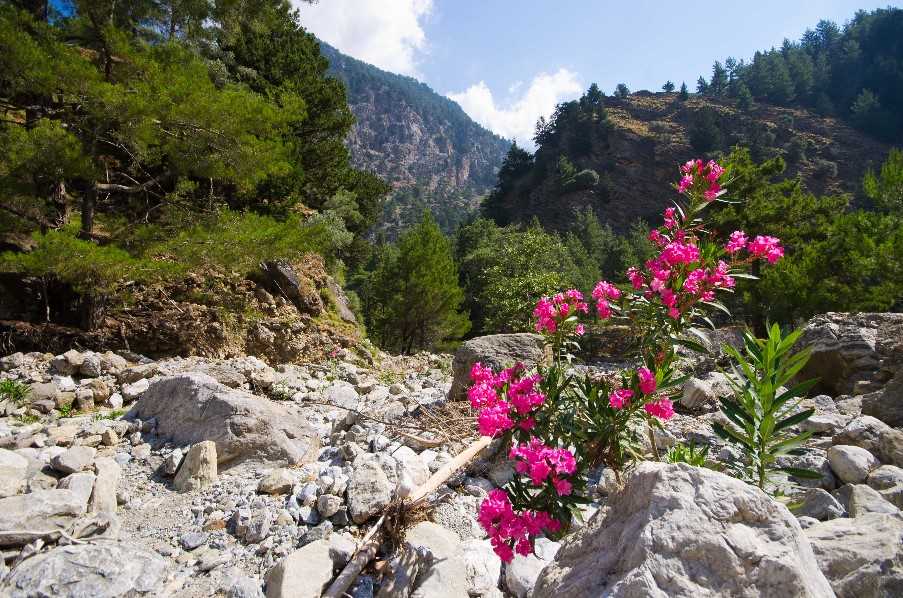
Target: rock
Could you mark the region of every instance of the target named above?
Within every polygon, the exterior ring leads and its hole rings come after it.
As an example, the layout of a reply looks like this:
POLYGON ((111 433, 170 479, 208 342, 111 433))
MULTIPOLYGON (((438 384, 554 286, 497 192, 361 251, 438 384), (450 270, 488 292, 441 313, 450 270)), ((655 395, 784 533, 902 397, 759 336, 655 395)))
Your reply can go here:
POLYGON ((60 546, 26 559, 12 573, 6 581, 7 595, 0 585, 0 593, 15 598, 50 596, 65 598, 136 598, 140 596, 154 597, 163 595, 166 576, 166 563, 160 556, 149 550, 125 543, 109 541, 92 544, 60 546))
POLYGON ((396 555, 389 560, 386 573, 383 577, 380 590, 376 598, 408 598, 413 591, 415 582, 421 570, 429 564, 429 555, 423 551, 420 551, 408 543, 404 543, 396 555))
POLYGON ((819 488, 815 488, 807 492, 801 506, 795 510, 795 514, 799 517, 807 516, 822 521, 844 516, 845 514, 845 509, 833 496, 824 490, 819 488))
POLYGON ((797 348, 810 347, 812 352, 809 361, 800 373, 800 379, 819 378, 818 390, 832 396, 844 394, 856 394, 854 388, 858 382, 865 380, 877 380, 879 371, 903 363, 903 314, 883 313, 828 313, 813 317, 805 326, 797 348))
POLYGON ((243 374, 233 368, 223 364, 207 364, 197 370, 211 377, 221 384, 231 388, 241 388, 248 382, 243 374))
POLYGON ((107 428, 101 435, 101 441, 104 446, 116 446, 119 442, 119 438, 115 430, 111 428, 107 428))
POLYGON ((881 460, 887 463, 898 466, 903 466, 903 431, 891 428, 882 431, 879 437, 877 453, 881 460))
POLYGON ((247 544, 255 544, 260 542, 266 538, 269 534, 272 520, 272 514, 265 508, 240 508, 234 512, 232 519, 232 528, 236 536, 247 544))
POLYGON ((147 461, 151 454, 152 448, 149 443, 140 443, 132 447, 131 456, 136 460, 143 461, 147 461))
POLYGON ((330 554, 333 564, 337 569, 345 566, 354 554, 357 548, 357 544, 352 536, 346 533, 336 533, 330 535, 328 539, 330 554))
POLYGON ((343 504, 341 497, 329 494, 322 494, 317 500, 317 510, 322 517, 331 517, 337 513, 343 504))
POLYGON ((26 486, 26 480, 29 467, 29 461, 24 457, 12 451, 4 449, 0 449, 0 499, 18 494, 24 490, 26 486))
POLYGON ((29 386, 28 398, 32 403, 49 401, 55 405, 60 393, 60 391, 56 384, 52 382, 46 383, 34 383, 29 386))
POLYGON ((88 353, 83 356, 82 363, 79 368, 79 373, 83 376, 94 378, 101 376, 103 373, 103 364, 101 356, 95 353, 88 353))
POLYGON ((465 569, 467 592, 473 596, 481 596, 490 594, 497 589, 501 575, 501 560, 494 554, 491 543, 485 540, 470 540, 462 545, 462 558, 465 569))
POLYGON ((358 393, 352 385, 345 382, 335 382, 326 389, 324 395, 326 402, 332 405, 349 409, 356 409, 360 398, 358 393))
POLYGON ((89 505, 89 511, 93 513, 116 513, 118 504, 117 496, 119 483, 121 476, 121 466, 111 457, 102 457, 95 460, 94 466, 96 477, 89 505))
POLYGON ((859 483, 864 482, 870 472, 881 464, 868 450, 859 447, 846 445, 835 445, 828 449, 827 456, 832 469, 839 479, 847 483, 859 483))
POLYGON ((121 389, 121 394, 125 402, 128 403, 138 399, 147 391, 150 386, 150 382, 146 379, 143 378, 133 383, 123 385, 121 389))
POLYGON ((900 367, 894 376, 882 389, 872 393, 866 394, 862 397, 862 413, 873 416, 887 424, 896 427, 903 426, 903 367, 900 367))
POLYGON ((417 577, 416 587, 411 598, 464 598, 468 596, 467 568, 463 556, 463 551, 458 537, 455 533, 429 521, 419 523, 407 532, 406 541, 416 549, 428 551, 433 557, 431 562, 417 577))
POLYGON ((165 457, 160 467, 162 474, 169 476, 174 476, 184 457, 183 452, 180 448, 176 448, 165 457))
POLYGON ((289 555, 269 571, 266 576, 266 598, 318 598, 332 579, 333 564, 330 555, 329 543, 324 540, 318 540, 307 545, 289 555))
POLYGON ((263 477, 258 484, 257 492, 263 494, 269 494, 274 495, 290 493, 297 480, 296 476, 289 470, 284 468, 278 468, 273 470, 263 477))
POLYGON ((866 481, 869 486, 878 491, 883 498, 894 505, 899 508, 903 508, 903 469, 892 465, 882 465, 870 473, 866 481))
POLYGON ((56 489, 52 490, 38 490, 25 495, 19 495, 0 499, 0 546, 21 546, 38 538, 54 538, 78 516, 84 514, 86 505, 78 494, 70 490, 56 489))
POLYGON ((453 361, 453 382, 447 398, 452 400, 462 397, 466 389, 471 383, 469 375, 472 365, 476 362, 480 362, 497 370, 522 362, 528 366, 545 361, 547 357, 544 346, 544 341, 540 335, 527 333, 501 334, 478 337, 466 341, 457 349, 453 361))
POLYGON ((58 488, 69 490, 76 494, 86 510, 93 490, 96 477, 93 472, 78 472, 70 475, 60 480, 58 488))
POLYGON ((680 404, 690 410, 700 410, 707 406, 712 408, 716 407, 719 397, 734 395, 727 375, 720 372, 711 372, 700 378, 692 378, 684 383, 680 404))
POLYGON ((858 517, 870 513, 883 513, 892 514, 899 513, 899 509, 895 506, 883 498, 875 489, 863 484, 853 484, 850 492, 848 502, 848 509, 850 517, 858 517))
POLYGON ((833 436, 832 443, 836 445, 844 445, 857 446, 865 449, 871 452, 878 452, 880 435, 890 427, 874 417, 865 415, 853 419, 839 432, 833 436))
POLYGON ((403 446, 391 453, 392 457, 396 460, 396 470, 400 481, 405 478, 416 487, 424 483, 430 476, 430 471, 419 455, 407 446, 403 446))
POLYGON ((642 462, 627 479, 623 490, 610 497, 608 511, 601 511, 564 540, 555 560, 542 571, 532 598, 571 596, 718 596, 725 595, 775 597, 794 596, 831 597, 830 585, 818 569, 815 559, 797 521, 786 508, 757 489, 738 480, 710 470, 687 465, 642 462))
POLYGON ((188 373, 163 378, 153 383, 135 406, 136 415, 143 419, 156 416, 158 434, 178 444, 188 444, 208 440, 214 441, 220 464, 228 464, 253 459, 297 464, 313 461, 319 448, 319 438, 307 421, 293 412, 285 405, 262 400, 246 392, 227 388, 204 374, 188 373))
POLYGON ((245 576, 240 576, 229 581, 229 587, 226 593, 226 598, 264 598, 264 594, 261 588, 261 584, 257 579, 245 576))
POLYGON ((85 470, 93 466, 96 449, 85 446, 75 446, 68 449, 64 452, 53 457, 50 462, 51 466, 57 471, 64 474, 69 474, 85 470))
POLYGON ((210 534, 206 532, 198 532, 188 532, 179 537, 179 542, 183 549, 190 551, 195 549, 207 543, 210 534))
POLYGON ((176 489, 181 492, 192 491, 204 488, 214 483, 218 477, 217 462, 217 445, 212 441, 207 440, 193 445, 183 460, 175 476, 173 484, 176 489))
POLYGON ((118 392, 112 394, 107 401, 108 406, 114 409, 118 409, 122 407, 124 403, 124 399, 122 395, 118 392))
POLYGON ((878 598, 903 595, 903 519, 895 515, 873 513, 856 518, 841 518, 817 524, 805 530, 820 569, 828 579, 838 598, 878 598))
POLYGON ((811 416, 799 424, 799 427, 802 432, 811 432, 816 435, 827 434, 834 435, 844 427, 850 418, 839 413, 816 413, 811 416))
POLYGON ((533 595, 534 588, 541 573, 548 563, 531 554, 527 556, 516 555, 511 563, 507 564, 505 568, 505 583, 508 591, 518 598, 527 598, 533 595))
POLYGON ((357 457, 353 463, 353 471, 349 483, 347 491, 349 512, 354 522, 360 524, 379 512, 392 501, 395 486, 389 479, 383 469, 376 455, 369 453, 363 453, 357 457))

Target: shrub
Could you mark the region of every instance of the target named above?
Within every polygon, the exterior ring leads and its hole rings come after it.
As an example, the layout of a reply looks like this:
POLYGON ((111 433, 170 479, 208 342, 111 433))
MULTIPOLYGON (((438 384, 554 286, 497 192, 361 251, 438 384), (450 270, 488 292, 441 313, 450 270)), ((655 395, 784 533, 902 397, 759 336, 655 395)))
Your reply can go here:
POLYGON ((0 400, 9 400, 15 404, 19 404, 23 402, 28 395, 30 391, 28 386, 18 381, 10 379, 0 380, 0 400))
POLYGON ((724 246, 709 233, 703 215, 722 194, 723 169, 713 161, 692 160, 681 167, 682 177, 675 187, 683 199, 664 211, 664 224, 648 234, 660 253, 646 263, 644 269, 630 268, 626 274, 631 284, 622 288, 603 280, 591 291, 595 314, 602 322, 619 321, 631 324, 638 334, 642 365, 602 378, 577 373, 571 366, 578 340, 585 332, 591 304, 575 289, 540 298, 534 310, 535 329, 542 333, 554 356, 552 365, 530 372, 520 363, 498 373, 478 363, 473 366, 468 397, 477 414, 480 435, 501 437, 517 474, 504 488, 492 490, 480 506, 479 519, 500 558, 509 562, 515 553, 530 554, 534 537, 542 533, 555 534, 566 528, 582 503, 588 502, 587 479, 589 471, 602 464, 613 469, 616 476, 641 456, 638 436, 645 428, 657 458, 653 429, 674 415, 672 397, 678 396, 688 375, 680 375, 676 366, 677 346, 705 352, 704 346, 691 338, 704 335, 696 325, 711 322, 706 313, 723 307, 715 293, 730 291, 753 263, 763 260, 773 264, 784 255, 778 238, 766 236, 749 237, 742 231, 735 231, 724 246))
POLYGON ((698 467, 703 467, 707 465, 708 456, 710 449, 709 444, 698 448, 692 441, 689 445, 681 443, 678 443, 668 450, 665 458, 668 463, 686 463, 698 467))

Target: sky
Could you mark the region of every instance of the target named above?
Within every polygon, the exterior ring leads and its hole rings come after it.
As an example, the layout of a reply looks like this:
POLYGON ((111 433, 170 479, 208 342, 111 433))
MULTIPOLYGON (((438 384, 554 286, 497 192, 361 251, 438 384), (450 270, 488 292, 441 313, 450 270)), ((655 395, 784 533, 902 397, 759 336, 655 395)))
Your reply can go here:
POLYGON ((686 82, 692 91, 700 74, 710 76, 712 63, 730 56, 749 59, 756 50, 779 46, 785 37, 796 40, 822 18, 843 24, 859 9, 869 10, 901 3, 839 0, 766 0, 711 3, 644 0, 617 1, 531 0, 321 0, 313 5, 297 2, 303 26, 342 52, 389 71, 412 76, 459 103, 473 119, 498 134, 530 148, 536 118, 549 115, 557 103, 577 97, 594 81, 609 95, 617 83, 625 82, 631 90, 659 90, 665 81, 686 82))

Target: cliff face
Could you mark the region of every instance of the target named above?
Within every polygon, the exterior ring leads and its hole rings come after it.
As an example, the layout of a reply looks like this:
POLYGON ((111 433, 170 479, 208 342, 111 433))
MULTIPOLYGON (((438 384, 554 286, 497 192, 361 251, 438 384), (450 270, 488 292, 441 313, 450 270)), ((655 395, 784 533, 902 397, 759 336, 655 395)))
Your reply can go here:
POLYGON ((456 103, 436 93, 427 86, 411 78, 387 72, 342 54, 321 42, 322 52, 330 62, 332 73, 346 83, 348 101, 357 121, 347 141, 355 167, 373 171, 391 184, 394 190, 388 199, 378 228, 391 236, 419 217, 424 208, 431 209, 442 227, 448 231, 479 204, 479 199, 495 185, 496 174, 510 143, 483 128, 470 119, 456 103))

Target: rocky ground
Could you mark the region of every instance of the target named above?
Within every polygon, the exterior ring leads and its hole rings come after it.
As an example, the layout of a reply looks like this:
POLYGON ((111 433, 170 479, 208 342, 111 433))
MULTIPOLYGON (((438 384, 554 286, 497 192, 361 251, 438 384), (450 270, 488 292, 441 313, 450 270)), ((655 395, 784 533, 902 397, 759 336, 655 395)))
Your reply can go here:
MULTIPOLYGON (((353 554, 361 538, 387 506, 419 486, 472 441, 472 422, 457 396, 470 363, 543 359, 534 335, 507 335, 469 340, 454 358, 427 354, 363 365, 344 353, 320 365, 268 365, 255 357, 151 360, 129 353, 12 354, 0 361, 0 465, 0 596, 318 596, 353 554), (12 387, 29 388, 26 396, 15 396, 12 387)), ((810 321, 803 341, 814 350, 810 369, 822 377, 821 393, 806 401, 817 413, 802 427, 815 433, 803 456, 788 458, 786 464, 819 470, 820 480, 785 480, 786 498, 779 502, 723 474, 682 465, 642 464, 620 489, 611 471, 597 471, 591 490, 596 499, 562 542, 539 539, 535 554, 502 567, 474 518, 482 496, 511 476, 511 468, 494 446, 439 488, 429 509, 410 520, 400 549, 386 544, 348 592, 352 596, 536 596, 657 595, 888 596, 903 594, 903 316, 890 314, 855 316, 831 314, 810 321)), ((717 417, 717 397, 729 391, 724 375, 714 370, 717 358, 687 357, 698 375, 686 384, 677 414, 655 438, 660 449, 686 441, 709 444, 711 457, 726 461, 734 455, 710 430, 717 417)))

